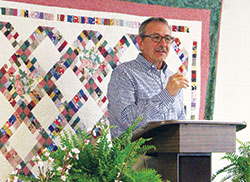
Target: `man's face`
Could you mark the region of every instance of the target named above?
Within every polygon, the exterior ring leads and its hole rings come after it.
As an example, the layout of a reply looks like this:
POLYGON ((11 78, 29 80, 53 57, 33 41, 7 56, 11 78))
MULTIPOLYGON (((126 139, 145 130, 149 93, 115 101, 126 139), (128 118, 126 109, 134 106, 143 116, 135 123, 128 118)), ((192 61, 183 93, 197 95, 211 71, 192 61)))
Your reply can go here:
MULTIPOLYGON (((148 61, 156 65, 157 66, 163 61, 165 60, 169 52, 170 45, 170 41, 166 41, 165 39, 161 39, 161 41, 160 42, 156 42, 154 41, 149 37, 144 37, 144 39, 143 39, 140 37, 138 37, 138 43, 140 47, 142 54, 148 61)), ((168 35, 171 36, 171 31, 167 25, 161 22, 152 22, 148 24, 145 29, 145 35, 157 35, 164 36, 168 35)))

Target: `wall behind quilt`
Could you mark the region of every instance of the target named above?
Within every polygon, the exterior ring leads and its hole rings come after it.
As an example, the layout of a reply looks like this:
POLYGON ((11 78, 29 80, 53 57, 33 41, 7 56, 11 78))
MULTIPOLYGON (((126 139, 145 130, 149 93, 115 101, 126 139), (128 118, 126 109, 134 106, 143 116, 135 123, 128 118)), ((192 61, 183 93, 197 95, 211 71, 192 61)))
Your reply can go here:
POLYGON ((46 147, 54 150, 59 143, 58 139, 59 125, 68 130, 75 130, 79 127, 84 128, 91 128, 98 120, 107 120, 107 105, 106 90, 110 74, 117 64, 135 58, 139 52, 135 39, 140 23, 149 16, 163 16, 168 20, 173 30, 173 34, 176 38, 167 61, 170 67, 174 72, 181 68, 184 61, 188 60, 188 68, 187 75, 192 86, 185 91, 185 100, 187 111, 187 119, 203 119, 204 115, 205 96, 209 61, 209 11, 173 8, 107 0, 94 2, 68 1, 38 1, 24 0, 19 2, 1 1, 0 28, 0 92, 0 181, 4 181, 8 175, 19 163, 22 167, 22 171, 26 174, 36 174, 36 167, 31 160, 33 156, 46 147))

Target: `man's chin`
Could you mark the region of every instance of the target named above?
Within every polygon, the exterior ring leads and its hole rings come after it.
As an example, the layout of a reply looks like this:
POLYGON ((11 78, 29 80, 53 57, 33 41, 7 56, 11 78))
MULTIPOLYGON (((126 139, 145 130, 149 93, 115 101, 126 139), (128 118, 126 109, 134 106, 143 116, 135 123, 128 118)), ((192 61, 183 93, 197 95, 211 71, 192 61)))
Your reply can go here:
POLYGON ((158 58, 159 62, 161 62, 165 60, 167 56, 163 55, 165 56, 159 56, 158 58))

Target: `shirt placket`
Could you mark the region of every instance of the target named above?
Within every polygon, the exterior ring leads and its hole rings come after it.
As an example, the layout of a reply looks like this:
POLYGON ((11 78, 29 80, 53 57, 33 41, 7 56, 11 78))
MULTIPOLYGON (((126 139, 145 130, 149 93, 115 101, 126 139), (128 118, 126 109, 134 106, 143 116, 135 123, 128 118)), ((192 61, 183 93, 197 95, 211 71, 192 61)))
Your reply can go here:
MULTIPOLYGON (((164 71, 163 72, 163 68, 160 73, 161 82, 162 86, 162 89, 166 89, 166 85, 168 80, 166 75, 164 71)), ((167 118, 167 116, 164 112, 163 116, 163 120, 166 120, 167 118)))
POLYGON ((153 77, 156 82, 160 87, 161 88, 163 88, 163 85, 161 77, 161 73, 156 69, 155 65, 152 65, 151 69, 151 73, 153 77))
POLYGON ((162 87, 162 89, 165 89, 166 88, 167 78, 164 72, 162 71, 164 70, 161 70, 160 75, 162 87))

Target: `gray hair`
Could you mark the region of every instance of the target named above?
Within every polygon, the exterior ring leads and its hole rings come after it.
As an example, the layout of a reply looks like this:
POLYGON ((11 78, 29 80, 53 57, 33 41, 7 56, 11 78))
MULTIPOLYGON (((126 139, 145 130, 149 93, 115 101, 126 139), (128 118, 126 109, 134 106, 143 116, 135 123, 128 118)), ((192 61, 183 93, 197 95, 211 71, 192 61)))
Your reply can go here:
POLYGON ((152 17, 147 19, 140 25, 139 32, 139 36, 143 38, 143 35, 145 35, 145 30, 147 25, 152 22, 158 22, 166 24, 169 28, 170 29, 171 29, 166 19, 159 17, 152 17))

